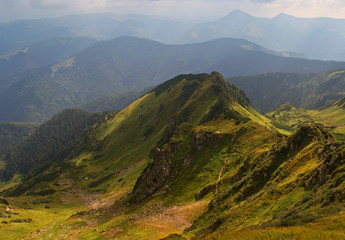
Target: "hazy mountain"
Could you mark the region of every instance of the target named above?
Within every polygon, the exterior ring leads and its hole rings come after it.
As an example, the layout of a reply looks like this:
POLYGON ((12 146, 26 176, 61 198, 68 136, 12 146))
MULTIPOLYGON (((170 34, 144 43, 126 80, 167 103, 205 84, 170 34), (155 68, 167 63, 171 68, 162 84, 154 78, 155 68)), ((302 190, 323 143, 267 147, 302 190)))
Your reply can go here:
POLYGON ((287 102, 289 102, 299 107, 316 109, 325 106, 336 100, 345 96, 345 70, 336 70, 334 71, 329 71, 316 74, 281 73, 272 73, 250 76, 228 78, 229 82, 243 89, 255 107, 261 111, 270 111, 287 102))
MULTIPOLYGON (((85 239, 96 238, 201 239, 220 239, 277 238, 309 239, 322 238, 342 239, 344 235, 344 183, 345 147, 344 142, 336 141, 328 131, 316 124, 306 124, 288 136, 282 136, 269 119, 255 111, 242 91, 233 85, 229 85, 218 72, 209 74, 180 75, 160 85, 114 116, 94 127, 63 162, 51 164, 47 163, 22 183, 1 193, 4 198, 0 198, 1 233, 11 232, 10 238, 67 238, 85 239)), ((74 134, 59 127, 65 122, 74 130, 75 119, 55 117, 50 122, 58 121, 60 124, 44 124, 46 132, 57 132, 58 134, 40 134, 36 139, 48 139, 52 136, 63 136, 61 145, 70 146, 64 137, 74 134)), ((38 141, 38 151, 52 145, 50 141, 38 141)))
POLYGON ((67 58, 73 55, 91 45, 97 41, 95 39, 91 39, 79 37, 69 38, 63 38, 59 37, 61 38, 56 38, 37 43, 27 46, 19 51, 2 55, 0 57, 0 76, 2 76, 18 71, 29 69, 36 68, 48 65, 58 62, 67 58))
POLYGON ((345 19, 315 18, 299 18, 287 15, 282 13, 271 19, 254 17, 242 11, 237 10, 216 21, 204 23, 200 24, 191 31, 185 41, 205 41, 217 38, 225 37, 242 38, 260 45, 269 49, 281 52, 286 52, 286 56, 291 54, 289 52, 301 53, 305 57, 314 59, 335 60, 345 60, 345 37, 343 33, 345 30, 345 19))
POLYGON ((117 37, 124 36, 143 37, 170 44, 207 41, 219 38, 236 38, 245 39, 277 52, 281 52, 287 56, 329 60, 345 60, 345 43, 343 33, 345 29, 345 20, 341 19, 319 18, 298 18, 282 13, 271 19, 254 17, 237 9, 226 16, 221 16, 215 21, 194 21, 142 15, 91 14, 66 16, 62 17, 32 20, 24 20, 0 23, 0 55, 18 51, 29 45, 58 37, 83 37, 107 40, 117 37))
POLYGON ((193 21, 180 20, 176 20, 168 18, 140 15, 118 15, 107 13, 105 14, 96 14, 74 15, 55 18, 51 18, 31 20, 23 20, 8 22, 0 22, 0 55, 2 55, 17 51, 29 45, 59 37, 81 37, 101 39, 110 39, 126 35, 130 36, 150 38, 159 41, 172 43, 178 41, 190 28, 194 23, 193 21))
POLYGON ((120 94, 110 95, 104 96, 97 99, 91 102, 77 107, 84 110, 85 111, 94 113, 98 112, 107 111, 116 111, 124 109, 126 107, 145 94, 150 91, 154 87, 149 87, 142 91, 133 91, 120 94))
POLYGON ((130 37, 122 37, 112 40, 98 43, 82 51, 70 58, 56 64, 38 69, 26 71, 0 78, 0 121, 44 121, 57 112, 65 108, 81 105, 92 101, 102 96, 122 93, 135 90, 141 90, 147 87, 156 85, 178 73, 194 73, 218 70, 226 76, 243 75, 271 72, 289 71, 298 72, 312 72, 338 68, 345 68, 345 62, 331 62, 315 61, 293 58, 280 57, 259 46, 244 40, 234 39, 219 39, 202 43, 178 45, 168 45, 149 40, 130 37))

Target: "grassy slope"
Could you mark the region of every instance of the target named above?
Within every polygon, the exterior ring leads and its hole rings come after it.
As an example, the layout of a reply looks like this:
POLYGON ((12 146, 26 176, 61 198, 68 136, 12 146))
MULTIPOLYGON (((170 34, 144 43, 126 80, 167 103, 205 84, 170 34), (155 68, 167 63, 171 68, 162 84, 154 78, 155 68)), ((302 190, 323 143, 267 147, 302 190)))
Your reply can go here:
POLYGON ((344 163, 343 159, 345 147, 343 143, 329 141, 330 137, 327 132, 323 132, 315 124, 303 128, 291 136, 274 145, 270 150, 256 157, 248 158, 239 171, 235 173, 233 177, 225 181, 220 192, 210 204, 206 213, 186 233, 187 237, 196 234, 197 238, 214 239, 225 237, 231 239, 314 239, 315 237, 340 239, 344 238, 344 225, 336 222, 344 218, 343 206, 344 194, 344 163), (305 224, 315 220, 315 224, 305 224))
MULTIPOLYGON (((222 85, 226 81, 215 72, 211 77, 205 74, 180 76, 162 85, 138 100, 93 131, 68 163, 52 166, 19 186, 7 192, 7 195, 16 195, 16 191, 27 191, 22 196, 8 198, 22 211, 23 216, 30 215, 33 221, 37 221, 38 215, 30 214, 24 208, 29 199, 47 200, 51 209, 67 208, 65 211, 57 211, 57 217, 62 220, 68 218, 72 212, 79 213, 65 221, 62 225, 57 224, 52 227, 47 223, 46 227, 30 224, 26 232, 16 232, 15 222, 2 226, 14 236, 24 236, 27 232, 42 229, 38 235, 47 238, 55 237, 60 238, 65 234, 72 234, 81 239, 100 239, 110 236, 126 237, 147 236, 151 239, 163 237, 174 232, 182 233, 204 209, 216 190, 212 188, 202 200, 196 201, 194 196, 209 184, 213 184, 222 178, 221 168, 237 165, 252 148, 268 147, 277 136, 264 128, 273 128, 269 120, 261 116, 248 106, 249 111, 239 104, 231 95, 225 94, 222 85), (127 205, 137 179, 147 164, 152 161, 152 151, 157 145, 163 149, 176 142, 181 142, 183 146, 174 157, 175 166, 174 173, 155 194, 153 198, 147 199, 141 202, 127 205), (227 106, 237 111, 236 119, 230 116, 226 120, 221 112, 201 125, 199 123, 217 103, 222 95, 227 106), (192 146, 193 150, 189 150, 190 144, 197 135, 202 137, 201 142, 192 146), (252 121, 247 118, 258 119, 267 126, 261 126, 252 121), (256 139, 243 144, 244 139, 256 139), (177 223, 175 218, 181 219, 181 223, 177 223), (180 163, 185 157, 187 162, 180 163), (56 191, 53 195, 49 190, 56 191), (169 133, 169 128, 175 126, 169 133)), ((29 205, 37 211, 47 204, 29 205)), ((239 93, 238 89, 226 87, 231 93, 239 93)), ((43 216, 49 216, 49 210, 38 213, 43 216)))
POLYGON ((284 129, 291 132, 296 131, 299 127, 305 123, 316 123, 320 124, 333 133, 338 140, 345 140, 345 103, 344 105, 345 99, 341 99, 334 102, 323 108, 316 110, 312 110, 300 108, 288 103, 281 106, 273 111, 266 114, 266 116, 272 119, 273 123, 276 127, 284 129))
POLYGON ((337 155, 344 156, 343 144, 328 141, 331 136, 321 128, 311 125, 288 137, 282 139, 277 132, 268 129, 274 129, 270 120, 253 111, 239 89, 224 85, 224 79, 216 73, 209 75, 204 74, 179 76, 161 85, 135 102, 111 119, 94 129, 74 153, 69 161, 51 166, 10 191, 5 192, 6 198, 24 218, 32 218, 32 223, 15 223, 1 224, 1 230, 13 239, 26 236, 30 239, 159 239, 174 233, 182 234, 188 238, 195 235, 208 238, 230 236, 246 239, 261 237, 280 236, 284 238, 306 234, 310 240, 315 235, 314 228, 321 226, 320 235, 341 237, 343 226, 335 223, 342 215, 324 219, 313 225, 284 228, 277 226, 308 222, 341 210, 340 202, 343 197, 342 162, 338 161, 330 170, 331 175, 323 182, 318 182, 317 168, 337 155), (134 201, 139 194, 150 188, 150 175, 156 169, 163 173, 166 166, 170 169, 159 187, 140 201, 134 201), (271 226, 266 230, 247 227, 253 226, 271 226), (18 189, 26 193, 12 198, 18 189), (315 210, 316 216, 308 217, 315 210), (172 163, 164 165, 164 160, 172 163), (138 183, 139 176, 143 181, 138 183), (335 192, 328 192, 333 188, 335 192))

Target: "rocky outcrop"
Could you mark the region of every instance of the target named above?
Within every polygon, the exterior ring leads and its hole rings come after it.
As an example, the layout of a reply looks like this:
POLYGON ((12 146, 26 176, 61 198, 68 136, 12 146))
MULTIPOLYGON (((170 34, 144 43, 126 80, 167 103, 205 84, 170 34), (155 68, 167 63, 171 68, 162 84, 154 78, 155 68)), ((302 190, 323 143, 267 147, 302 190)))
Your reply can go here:
POLYGON ((133 192, 134 195, 132 199, 133 202, 138 202, 142 200, 151 195, 161 188, 166 180, 169 176, 171 172, 172 168, 172 160, 176 153, 181 147, 182 143, 176 143, 174 144, 169 144, 165 149, 161 149, 157 148, 154 151, 153 162, 143 171, 141 175, 138 179, 135 185, 133 192))
POLYGON ((318 151, 318 155, 319 155, 322 162, 321 163, 317 169, 310 175, 307 178, 304 182, 307 189, 310 189, 317 184, 321 185, 327 181, 327 176, 328 176, 339 166, 343 164, 345 160, 344 157, 343 150, 345 147, 343 143, 328 141, 324 146, 323 148, 318 151))

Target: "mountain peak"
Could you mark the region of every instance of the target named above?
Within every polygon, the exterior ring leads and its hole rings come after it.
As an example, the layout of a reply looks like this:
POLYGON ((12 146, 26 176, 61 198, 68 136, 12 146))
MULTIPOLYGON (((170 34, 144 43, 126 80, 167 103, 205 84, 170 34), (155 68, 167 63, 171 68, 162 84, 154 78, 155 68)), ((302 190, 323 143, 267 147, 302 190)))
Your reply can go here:
POLYGON ((239 18, 250 18, 254 17, 245 12, 237 9, 238 10, 235 10, 231 12, 227 15, 222 18, 223 19, 234 18, 238 19, 239 18))
POLYGON ((275 20, 282 20, 286 19, 295 18, 294 16, 290 15, 287 14, 282 12, 283 13, 280 13, 274 17, 272 18, 275 20))
POLYGON ((219 85, 227 90, 229 90, 229 85, 225 79, 219 72, 215 71, 213 71, 210 75, 210 80, 214 83, 218 85, 219 85))

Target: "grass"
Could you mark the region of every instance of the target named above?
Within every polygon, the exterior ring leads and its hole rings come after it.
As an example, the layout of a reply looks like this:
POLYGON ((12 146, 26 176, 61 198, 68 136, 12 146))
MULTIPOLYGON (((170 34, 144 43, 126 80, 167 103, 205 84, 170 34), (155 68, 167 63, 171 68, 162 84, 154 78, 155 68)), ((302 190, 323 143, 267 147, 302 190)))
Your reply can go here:
POLYGON ((11 218, 0 218, 1 221, 7 221, 9 224, 0 223, 0 229, 1 235, 0 239, 15 239, 22 238, 28 235, 29 232, 32 237, 39 235, 41 231, 45 231, 52 228, 52 226, 61 224, 72 214, 76 211, 77 207, 75 206, 51 205, 48 210, 43 204, 42 206, 36 206, 35 208, 26 210, 19 208, 15 208, 14 211, 9 211, 19 213, 19 215, 11 215, 11 218), (32 219, 31 223, 20 223, 10 222, 15 219, 32 219), (6 236, 5 238, 1 237, 2 236, 6 236))
POLYGON ((275 110, 265 115, 272 120, 273 125, 278 128, 283 129, 286 131, 291 133, 295 131, 305 123, 316 123, 320 124, 336 136, 337 140, 345 141, 345 109, 341 103, 342 99, 337 101, 336 101, 324 108, 317 110, 310 110, 306 109, 298 108, 290 104, 285 104, 275 110))
POLYGON ((301 226, 285 227, 256 228, 245 228, 241 230, 235 230, 224 232, 211 234, 204 239, 218 239, 259 240, 278 239, 285 240, 296 239, 301 240, 324 239, 330 239, 340 240, 345 238, 345 228, 344 221, 345 223, 344 213, 336 216, 325 218, 312 223, 301 226))
MULTIPOLYGON (((330 181, 311 189, 304 188, 304 183, 316 170, 322 162, 317 152, 325 146, 322 131, 300 131, 283 139, 280 134, 290 132, 300 123, 295 119, 296 126, 287 127, 279 133, 274 126, 287 110, 281 109, 271 120, 258 114, 254 109, 237 104, 231 97, 221 94, 210 80, 204 80, 188 78, 177 81, 172 85, 166 84, 161 92, 152 91, 92 131, 71 158, 66 162, 49 167, 23 184, 25 190, 21 196, 6 198, 15 208, 21 219, 32 219, 32 223, 18 223, 0 224, 1 235, 13 239, 26 237, 36 239, 159 239, 175 233, 191 238, 195 235, 211 239, 310 239, 316 236, 342 238, 344 226, 336 222, 344 219, 344 215, 324 218, 342 208, 333 199, 342 187, 342 168, 335 167, 338 172, 330 174, 330 181), (155 159, 157 167, 161 161, 169 159, 169 175, 153 194, 139 202, 132 203, 133 189, 140 175, 152 171, 147 167, 153 160, 153 151, 156 147, 165 153, 164 157, 155 159), (233 114, 232 118, 216 111, 218 98, 224 101, 219 105, 233 114), (298 223, 304 223, 299 226, 282 227, 283 223, 298 223), (203 190, 206 192, 197 201, 195 196, 203 190), (312 215, 323 220, 314 221, 308 214, 312 215), (212 105, 217 116, 210 116, 212 105), (57 192, 44 194, 47 189, 57 192), (206 119, 200 123, 205 115, 209 115, 206 119)), ((144 175, 140 189, 144 189, 146 179, 144 175)), ((342 154, 342 147, 338 145, 337 154, 342 154)))

